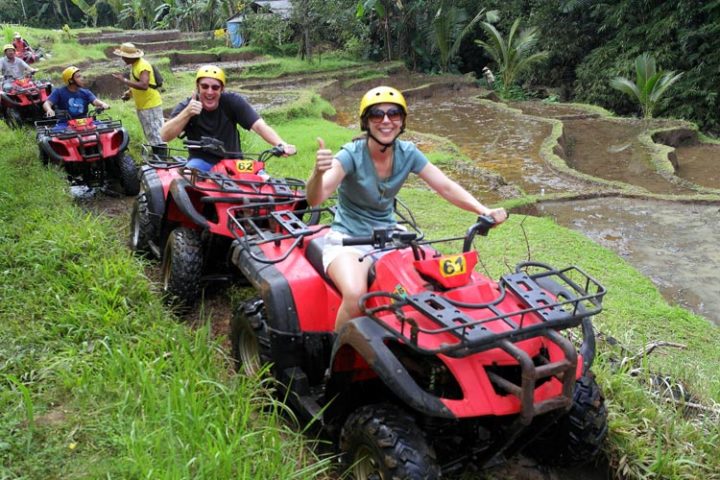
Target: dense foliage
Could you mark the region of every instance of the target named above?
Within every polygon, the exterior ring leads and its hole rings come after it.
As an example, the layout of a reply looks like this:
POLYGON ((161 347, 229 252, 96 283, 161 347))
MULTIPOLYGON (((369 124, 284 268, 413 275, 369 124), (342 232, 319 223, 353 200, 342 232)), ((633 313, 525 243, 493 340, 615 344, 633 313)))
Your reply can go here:
MULTIPOLYGON (((612 78, 632 75, 634 58, 645 52, 654 56, 660 69, 685 73, 656 107, 656 115, 677 117, 696 121, 705 131, 720 132, 716 75, 720 67, 720 0, 702 2, 647 0, 618 0, 611 2, 583 0, 381 0, 291 0, 294 10, 289 23, 262 25, 261 16, 252 16, 256 41, 271 52, 298 53, 305 59, 327 49, 340 49, 356 57, 377 60, 404 60, 410 68, 428 71, 480 72, 488 64, 492 70, 499 68, 474 40, 489 41, 488 35, 475 20, 478 12, 498 10, 499 20, 492 22, 499 32, 508 32, 516 19, 529 28, 536 27, 538 32, 538 51, 548 51, 548 60, 533 65, 522 78, 529 84, 556 88, 559 97, 598 104, 622 114, 641 113, 633 101, 609 86, 612 78)), ((258 9, 250 0, 0 0, 4 21, 57 28, 65 24, 72 26, 117 26, 121 28, 178 28, 191 31, 221 28, 229 16, 258 9)))

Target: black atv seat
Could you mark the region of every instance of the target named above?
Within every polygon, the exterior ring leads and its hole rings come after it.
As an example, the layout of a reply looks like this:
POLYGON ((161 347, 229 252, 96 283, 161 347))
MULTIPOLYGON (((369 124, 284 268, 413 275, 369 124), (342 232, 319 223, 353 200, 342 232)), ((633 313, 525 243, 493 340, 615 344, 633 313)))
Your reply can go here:
POLYGON ((313 267, 328 283, 334 287, 334 284, 323 268, 323 264, 322 260, 325 243, 325 237, 321 236, 313 239, 308 244, 306 252, 306 258, 313 267))
MULTIPOLYGON (((334 283, 327 274, 324 269, 322 260, 325 243, 325 236, 315 238, 309 242, 306 252, 306 257, 309 262, 328 284, 337 290, 337 288, 334 283)), ((368 287, 372 284, 376 276, 375 265, 373 259, 368 257, 363 260, 366 261, 373 261, 373 263, 368 274, 368 287)))

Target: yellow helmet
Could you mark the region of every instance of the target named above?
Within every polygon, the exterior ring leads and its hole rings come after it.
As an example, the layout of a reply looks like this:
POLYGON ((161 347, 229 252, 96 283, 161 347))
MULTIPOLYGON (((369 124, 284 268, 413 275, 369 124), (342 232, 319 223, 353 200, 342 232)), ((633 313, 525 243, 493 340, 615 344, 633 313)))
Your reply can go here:
POLYGON ((401 92, 391 87, 383 86, 379 86, 368 91, 361 99, 359 113, 360 117, 362 117, 366 110, 371 106, 384 103, 392 103, 401 106, 406 116, 407 114, 407 104, 401 92))
POLYGON ((9 49, 15 50, 15 49, 14 45, 10 44, 5 44, 3 48, 3 52, 4 52, 9 49))
POLYGON ((196 75, 196 82, 201 78, 211 78, 216 79, 221 82, 223 86, 225 86, 226 80, 225 74, 223 70, 217 66, 211 65, 204 65, 199 68, 196 75))
POLYGON ((70 83, 73 78, 74 74, 81 70, 77 67, 73 66, 70 66, 63 70, 62 74, 62 78, 64 82, 66 85, 70 85, 70 83))

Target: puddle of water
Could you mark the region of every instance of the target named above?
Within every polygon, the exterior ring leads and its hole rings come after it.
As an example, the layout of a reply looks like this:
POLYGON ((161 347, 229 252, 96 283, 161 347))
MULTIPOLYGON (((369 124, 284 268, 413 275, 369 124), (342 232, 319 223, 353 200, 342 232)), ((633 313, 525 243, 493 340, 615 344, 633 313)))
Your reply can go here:
POLYGON ((720 189, 720 145, 704 144, 694 144, 675 148, 679 167, 675 174, 678 176, 694 183, 709 188, 720 189))
POLYGON ((620 254, 639 271, 652 280, 667 300, 691 310, 720 325, 720 282, 718 278, 718 267, 720 263, 720 249, 715 248, 720 232, 720 205, 694 204, 618 198, 605 198, 597 200, 588 200, 568 202, 550 202, 537 205, 540 212, 553 217, 560 225, 580 231, 598 243, 620 254))

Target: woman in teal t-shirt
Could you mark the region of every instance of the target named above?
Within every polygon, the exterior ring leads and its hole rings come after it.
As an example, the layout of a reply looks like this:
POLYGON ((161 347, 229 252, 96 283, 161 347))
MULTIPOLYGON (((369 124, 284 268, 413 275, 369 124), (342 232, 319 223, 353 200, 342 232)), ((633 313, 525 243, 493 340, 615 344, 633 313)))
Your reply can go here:
POLYGON ((410 173, 415 173, 443 198, 462 209, 481 215, 489 215, 499 224, 507 218, 505 209, 489 209, 427 160, 413 143, 398 140, 398 136, 404 132, 407 113, 407 104, 402 94, 394 88, 383 86, 369 90, 363 97, 360 104, 361 129, 366 132, 366 137, 347 144, 334 156, 320 137, 315 167, 307 184, 307 201, 314 206, 319 205, 337 190, 338 197, 336 213, 331 229, 326 238, 326 246, 323 252, 323 263, 328 274, 343 296, 334 329, 339 332, 344 323, 360 314, 358 300, 367 290, 367 275, 372 263, 358 261, 370 247, 342 246, 342 238, 369 235, 375 227, 393 227, 396 223, 393 212, 394 199, 410 173))

